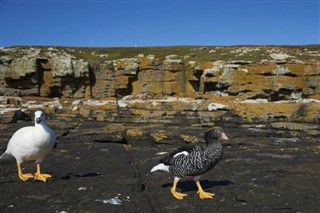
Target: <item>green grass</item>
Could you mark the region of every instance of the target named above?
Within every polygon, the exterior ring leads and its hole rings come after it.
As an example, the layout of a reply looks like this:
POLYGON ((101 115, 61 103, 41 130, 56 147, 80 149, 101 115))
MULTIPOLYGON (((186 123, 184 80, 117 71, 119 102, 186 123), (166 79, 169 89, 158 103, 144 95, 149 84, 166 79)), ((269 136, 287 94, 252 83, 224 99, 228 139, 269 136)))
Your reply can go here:
MULTIPOLYGON (((271 59, 268 51, 277 49, 282 52, 301 60, 309 60, 311 59, 320 60, 320 56, 310 56, 305 53, 308 51, 318 51, 320 54, 320 45, 289 46, 223 46, 219 47, 213 46, 179 46, 157 47, 127 47, 111 48, 71 47, 53 47, 53 48, 70 54, 78 58, 81 58, 93 63, 100 63, 107 60, 114 60, 124 58, 132 58, 136 57, 140 54, 143 54, 144 56, 153 55, 161 60, 167 56, 172 54, 177 55, 177 59, 180 59, 189 61, 204 62, 222 60, 228 61, 229 60, 242 60, 259 62, 263 59, 271 59), (108 58, 101 58, 99 54, 107 54, 108 58), (246 48, 250 50, 246 52, 239 52, 239 49, 246 49, 246 48), (210 50, 214 50, 216 52, 209 53, 210 50), (256 50, 250 51, 251 50, 256 48, 256 50)), ((36 48, 42 48, 42 54, 46 52, 48 47, 35 47, 36 48)), ((30 48, 28 47, 18 47, 21 48, 30 48)))
POLYGON ((72 48, 77 51, 73 55, 94 62, 101 62, 105 60, 114 60, 122 58, 131 58, 136 57, 140 54, 146 55, 153 55, 161 60, 167 56, 172 54, 177 55, 177 59, 185 59, 185 55, 187 61, 194 61, 199 62, 223 60, 227 61, 230 60, 243 60, 259 62, 263 59, 270 59, 269 52, 266 50, 274 49, 278 49, 282 52, 301 60, 316 59, 320 60, 320 57, 311 57, 305 54, 305 49, 316 51, 320 51, 320 45, 312 45, 308 46, 235 46, 219 47, 209 46, 205 47, 201 46, 181 46, 159 47, 116 48, 72 48), (260 50, 252 51, 248 51, 247 53, 235 52, 241 48, 257 48, 260 50), (95 56, 101 54, 108 54, 108 58, 105 59, 95 56), (92 54, 93 50, 96 54, 94 57, 92 54), (209 53, 210 50, 216 50, 212 53, 209 53))
POLYGON ((206 61, 229 60, 246 60, 261 61, 262 59, 267 57, 266 54, 258 54, 255 52, 250 53, 252 54, 240 55, 236 53, 231 53, 232 50, 236 49, 236 47, 223 47, 219 48, 213 47, 189 46, 173 46, 169 47, 154 47, 132 48, 73 48, 77 51, 73 54, 78 57, 95 62, 100 62, 107 59, 102 59, 98 56, 93 56, 92 54, 93 50, 96 54, 108 54, 107 60, 114 60, 122 58, 131 58, 136 57, 140 54, 143 54, 144 56, 153 55, 161 60, 165 59, 166 56, 171 55, 177 55, 177 59, 185 59, 188 61, 204 62, 206 61), (215 50, 215 53, 209 53, 210 50, 215 50))

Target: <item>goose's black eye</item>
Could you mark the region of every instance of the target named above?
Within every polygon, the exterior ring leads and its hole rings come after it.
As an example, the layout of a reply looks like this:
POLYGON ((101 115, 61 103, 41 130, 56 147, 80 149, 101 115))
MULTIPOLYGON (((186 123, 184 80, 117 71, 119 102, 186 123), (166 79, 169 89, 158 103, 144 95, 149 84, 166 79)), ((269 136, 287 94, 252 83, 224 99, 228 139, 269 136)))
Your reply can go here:
POLYGON ((219 129, 215 129, 215 130, 216 133, 220 133, 220 130, 219 129))

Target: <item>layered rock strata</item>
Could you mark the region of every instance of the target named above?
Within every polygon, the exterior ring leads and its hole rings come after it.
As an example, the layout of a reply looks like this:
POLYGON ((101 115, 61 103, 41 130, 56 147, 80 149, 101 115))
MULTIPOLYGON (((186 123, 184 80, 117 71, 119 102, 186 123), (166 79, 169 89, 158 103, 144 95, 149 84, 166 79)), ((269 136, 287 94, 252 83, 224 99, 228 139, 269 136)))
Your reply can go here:
POLYGON ((219 55, 237 54, 223 60, 201 61, 192 60, 193 55, 169 55, 163 58, 152 55, 139 54, 132 58, 125 58, 108 60, 108 55, 99 55, 103 60, 98 62, 76 54, 76 50, 69 50, 50 48, 6 48, 0 50, 0 77, 1 117, 12 117, 12 112, 32 110, 38 108, 44 108, 47 112, 56 113, 62 116, 80 116, 108 122, 127 123, 154 123, 204 125, 212 125, 222 120, 226 123, 254 124, 258 123, 291 122, 316 123, 320 120, 319 110, 320 86, 320 47, 312 50, 300 48, 251 47, 223 48, 200 49, 210 55, 220 51, 219 55), (262 58, 250 60, 240 60, 238 56, 249 54, 257 55, 259 51, 262 58))
MULTIPOLYGON (((232 60, 231 56, 225 60, 217 60, 209 62, 195 61, 191 58, 174 55, 161 59, 154 55, 145 56, 141 53, 134 58, 126 58, 111 60, 105 60, 99 63, 92 63, 84 57, 75 56, 71 52, 67 53, 63 50, 48 48, 31 48, 27 49, 17 48, 1 49, 0 66, 0 95, 33 96, 47 97, 99 99, 104 98, 121 98, 128 95, 147 97, 175 96, 177 97, 204 98, 206 94, 229 96, 234 96, 245 99, 251 99, 264 98, 270 101, 287 100, 294 100, 304 98, 319 98, 320 84, 320 52, 318 48, 317 54, 305 53, 305 59, 301 60, 284 53, 271 53, 264 59, 254 61, 242 60, 232 60)), ((284 48, 281 52, 292 51, 284 48)), ((271 48, 264 50, 271 52, 271 48)))

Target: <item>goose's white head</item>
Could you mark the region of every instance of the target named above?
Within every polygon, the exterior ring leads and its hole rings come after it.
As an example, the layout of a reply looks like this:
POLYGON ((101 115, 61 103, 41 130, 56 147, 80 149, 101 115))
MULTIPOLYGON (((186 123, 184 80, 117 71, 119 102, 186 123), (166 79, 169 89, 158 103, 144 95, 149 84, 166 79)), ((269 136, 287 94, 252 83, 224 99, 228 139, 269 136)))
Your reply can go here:
POLYGON ((35 114, 35 120, 36 124, 46 123, 46 121, 45 114, 41 111, 37 111, 33 114, 35 114))

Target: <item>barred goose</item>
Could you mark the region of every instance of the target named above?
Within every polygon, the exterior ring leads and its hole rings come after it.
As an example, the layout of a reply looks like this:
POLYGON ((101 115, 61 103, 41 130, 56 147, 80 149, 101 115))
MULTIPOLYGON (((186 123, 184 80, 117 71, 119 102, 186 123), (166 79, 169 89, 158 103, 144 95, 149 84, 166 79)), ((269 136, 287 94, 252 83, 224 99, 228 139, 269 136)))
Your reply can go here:
POLYGON ((211 199, 216 195, 209 192, 205 192, 202 188, 200 183, 200 179, 201 175, 207 172, 215 166, 219 162, 223 155, 223 149, 222 145, 218 140, 228 140, 228 138, 221 128, 215 127, 205 133, 205 139, 206 143, 200 144, 193 144, 184 146, 159 161, 159 164, 153 167, 150 172, 154 172, 160 170, 165 171, 171 173, 174 177, 173 185, 171 189, 172 195, 176 198, 182 200, 187 194, 180 193, 176 191, 177 184, 180 179, 185 176, 194 176, 194 180, 197 186, 198 190, 199 197, 202 199, 211 199))

